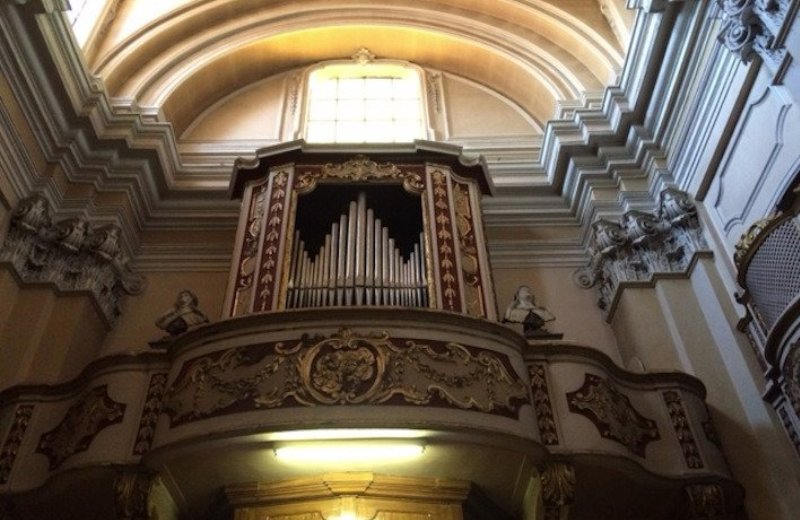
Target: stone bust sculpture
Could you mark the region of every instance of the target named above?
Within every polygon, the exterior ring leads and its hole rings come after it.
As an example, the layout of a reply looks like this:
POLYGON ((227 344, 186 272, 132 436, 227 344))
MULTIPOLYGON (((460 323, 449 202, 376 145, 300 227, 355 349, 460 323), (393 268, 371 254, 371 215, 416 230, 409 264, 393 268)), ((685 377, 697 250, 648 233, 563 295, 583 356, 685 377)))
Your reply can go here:
POLYGON ((167 311, 155 322, 156 326, 166 331, 171 335, 176 335, 181 334, 191 327, 208 322, 208 317, 198 309, 198 297, 188 290, 183 290, 178 295, 175 304, 167 311))
POLYGON ((555 317, 546 309, 536 304, 534 295, 529 287, 523 285, 518 288, 515 294, 514 299, 507 308, 504 315, 504 322, 523 323, 523 331, 526 336, 534 334, 538 331, 546 332, 544 327, 546 322, 555 320, 555 317))

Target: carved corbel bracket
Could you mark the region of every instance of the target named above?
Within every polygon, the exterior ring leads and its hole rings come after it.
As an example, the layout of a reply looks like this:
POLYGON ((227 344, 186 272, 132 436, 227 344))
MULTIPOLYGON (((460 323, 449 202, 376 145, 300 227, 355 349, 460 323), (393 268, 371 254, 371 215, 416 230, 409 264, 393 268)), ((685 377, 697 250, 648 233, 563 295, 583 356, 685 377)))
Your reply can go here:
POLYGON ((541 468, 540 477, 542 488, 542 499, 544 511, 543 520, 568 520, 569 510, 575 499, 576 478, 574 466, 568 462, 552 462, 541 468))
POLYGON ((22 200, 11 215, 9 230, 0 249, 0 263, 8 263, 23 283, 46 283, 54 285, 61 291, 68 292, 84 291, 90 293, 110 323, 120 314, 120 302, 123 294, 139 294, 147 287, 145 279, 131 270, 128 257, 121 249, 121 228, 113 224, 97 225, 82 217, 54 221, 48 201, 41 195, 35 194, 22 200))
POLYGON ((116 520, 149 520, 149 496, 156 476, 148 471, 139 471, 133 470, 120 472, 115 479, 114 486, 114 496, 116 520))
POLYGON ((593 224, 589 248, 591 259, 588 266, 573 273, 574 282, 583 288, 597 287, 601 293, 597 305, 609 314, 620 284, 624 282, 648 282, 658 273, 678 273, 687 271, 695 252, 709 249, 702 231, 695 206, 688 194, 669 187, 660 194, 658 211, 651 213, 636 211, 626 212, 618 222, 602 219, 598 220, 593 224))
POLYGON ((787 55, 782 36, 786 25, 791 22, 791 0, 716 0, 723 14, 724 25, 718 39, 727 48, 738 55, 743 62, 749 62, 758 54, 773 72, 777 72, 783 65, 787 55))

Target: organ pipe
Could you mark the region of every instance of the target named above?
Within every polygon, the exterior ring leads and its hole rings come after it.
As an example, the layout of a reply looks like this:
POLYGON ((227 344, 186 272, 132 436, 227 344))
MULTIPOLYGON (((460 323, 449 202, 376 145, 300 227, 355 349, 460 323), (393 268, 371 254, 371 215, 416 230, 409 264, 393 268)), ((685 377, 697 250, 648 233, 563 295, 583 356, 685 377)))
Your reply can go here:
POLYGON ((424 236, 422 232, 407 258, 402 254, 389 230, 367 205, 365 193, 361 192, 356 200, 349 203, 347 211, 339 217, 338 222, 333 222, 318 252, 308 251, 299 230, 295 234, 289 271, 287 306, 291 308, 363 305, 384 305, 422 307, 427 306, 427 283, 425 279, 424 236))

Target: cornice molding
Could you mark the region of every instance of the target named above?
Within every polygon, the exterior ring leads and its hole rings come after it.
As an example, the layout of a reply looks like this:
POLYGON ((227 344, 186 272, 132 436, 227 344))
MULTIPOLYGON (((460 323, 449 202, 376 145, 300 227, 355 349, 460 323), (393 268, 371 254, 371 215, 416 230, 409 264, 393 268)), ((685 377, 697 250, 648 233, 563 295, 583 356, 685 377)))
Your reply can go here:
MULTIPOLYGON (((99 80, 89 75, 62 15, 53 8, 36 18, 8 3, 0 5, 0 49, 0 67, 11 79, 16 94, 33 125, 47 160, 61 164, 70 182, 89 183, 99 191, 122 191, 130 202, 126 207, 101 210, 123 228, 126 243, 133 252, 139 250, 138 234, 145 228, 183 229, 235 228, 236 204, 225 199, 229 175, 221 165, 242 149, 208 150, 177 142, 169 124, 160 121, 160 115, 129 100, 108 98, 99 80)), ((495 149, 490 142, 471 143, 471 151, 487 152, 489 173, 497 173, 497 200, 486 203, 486 225, 549 225, 554 219, 583 227, 584 245, 588 244, 590 222, 634 208, 646 210, 656 206, 656 194, 673 180, 662 146, 670 137, 656 126, 664 122, 645 114, 667 113, 674 107, 675 97, 656 95, 654 85, 679 90, 685 70, 672 71, 667 67, 677 59, 693 59, 694 47, 710 44, 695 38, 676 50, 670 41, 683 37, 687 24, 704 16, 704 8, 691 2, 634 2, 641 11, 631 36, 631 46, 618 86, 606 88, 601 100, 589 95, 579 104, 565 103, 558 114, 570 118, 548 122, 539 146, 495 149), (511 193, 521 198, 551 200, 552 204, 515 203, 511 193)), ((534 255, 533 263, 548 264, 552 255, 538 256, 544 244, 524 243, 516 247, 534 255)), ((40 179, 31 171, 15 173, 28 179, 16 183, 19 197, 40 179)), ((578 247, 566 246, 563 254, 576 259, 578 247)), ((511 262, 510 245, 498 256, 511 262)), ((55 193, 47 198, 60 203, 62 195, 55 193)), ((206 259, 215 264, 222 259, 217 254, 206 259)), ((168 265, 169 253, 161 259, 168 265)))

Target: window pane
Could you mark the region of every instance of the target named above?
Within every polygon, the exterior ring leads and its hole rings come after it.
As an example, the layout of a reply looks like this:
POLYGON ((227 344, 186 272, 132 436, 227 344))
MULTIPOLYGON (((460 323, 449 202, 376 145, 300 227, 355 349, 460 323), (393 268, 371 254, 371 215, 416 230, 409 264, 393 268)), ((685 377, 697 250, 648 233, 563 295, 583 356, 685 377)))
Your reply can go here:
POLYGON ((309 142, 335 142, 335 122, 329 122, 318 121, 308 125, 306 137, 309 142))
POLYGON ((393 114, 394 118, 399 120, 418 119, 420 118, 420 107, 418 101, 402 101, 396 100, 392 102, 393 110, 393 114))
POLYGON ((336 142, 364 142, 365 140, 364 126, 365 126, 363 121, 339 121, 336 125, 336 142))
POLYGON ((392 97, 392 84, 393 80, 390 78, 367 78, 365 96, 368 99, 388 99, 392 97))
POLYGON ((363 99, 364 95, 364 78, 340 78, 339 81, 338 97, 341 99, 363 99))
POLYGON ((418 81, 414 76, 402 79, 395 79, 393 82, 393 96, 397 99, 419 99, 419 86, 418 81))
POLYGON ((312 99, 330 99, 328 100, 336 99, 338 86, 338 80, 334 78, 320 81, 321 82, 312 82, 312 99))
POLYGON ((312 72, 309 78, 311 99, 308 112, 306 138, 313 142, 393 142, 410 141, 424 136, 423 113, 418 73, 414 70, 400 66, 382 64, 375 67, 375 77, 368 76, 370 66, 330 65, 324 69, 325 77, 312 72), (386 77, 387 73, 394 73, 391 67, 396 67, 397 77, 386 77))
POLYGON ((394 128, 391 121, 387 121, 371 121, 366 123, 365 128, 366 137, 368 142, 381 142, 386 143, 395 141, 394 134, 394 128))
POLYGON ((391 101, 385 99, 375 100, 370 99, 365 102, 365 109, 368 119, 373 120, 383 119, 384 120, 391 120, 393 110, 391 101))
POLYGON ((312 99, 309 111, 309 120, 332 120, 336 119, 336 108, 337 104, 335 100, 322 100, 312 99))
POLYGON ((342 120, 364 120, 365 116, 365 102, 361 99, 344 99, 339 102, 337 110, 337 119, 342 120))

